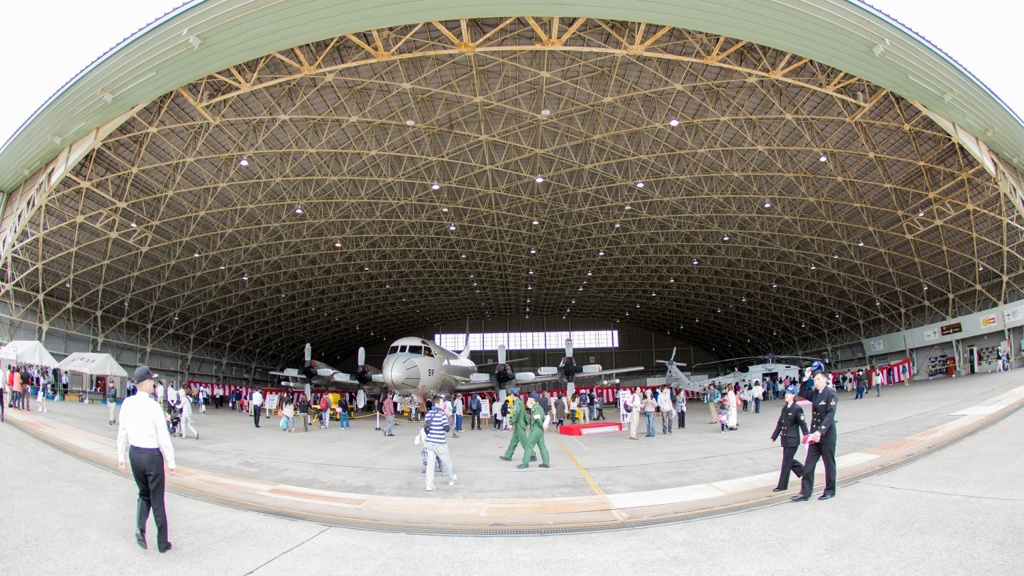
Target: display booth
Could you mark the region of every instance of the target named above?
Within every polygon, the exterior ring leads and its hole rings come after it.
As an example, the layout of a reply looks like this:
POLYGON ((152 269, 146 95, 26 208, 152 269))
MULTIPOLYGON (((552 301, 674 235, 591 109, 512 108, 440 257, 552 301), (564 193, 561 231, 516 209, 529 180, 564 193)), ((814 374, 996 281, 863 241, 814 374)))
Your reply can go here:
MULTIPOLYGON (((13 364, 23 366, 36 366, 48 369, 58 366, 58 362, 45 348, 40 341, 13 341, 0 348, 0 360, 5 364, 13 364)), ((29 390, 30 397, 34 397, 34 390, 29 390)))
POLYGON ((105 401, 108 386, 117 386, 117 398, 124 398, 124 391, 114 379, 126 379, 128 374, 109 354, 76 352, 70 355, 57 365, 60 370, 77 373, 83 375, 79 387, 69 387, 65 399, 69 401, 100 402, 105 401))

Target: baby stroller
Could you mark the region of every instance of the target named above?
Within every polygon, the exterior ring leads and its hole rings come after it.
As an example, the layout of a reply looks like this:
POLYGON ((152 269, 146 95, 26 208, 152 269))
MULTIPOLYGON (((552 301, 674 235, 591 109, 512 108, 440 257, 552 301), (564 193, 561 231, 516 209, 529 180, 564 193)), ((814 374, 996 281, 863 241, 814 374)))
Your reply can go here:
POLYGON ((177 406, 171 405, 170 412, 166 415, 168 430, 171 436, 180 435, 181 431, 180 427, 181 423, 181 408, 177 406))

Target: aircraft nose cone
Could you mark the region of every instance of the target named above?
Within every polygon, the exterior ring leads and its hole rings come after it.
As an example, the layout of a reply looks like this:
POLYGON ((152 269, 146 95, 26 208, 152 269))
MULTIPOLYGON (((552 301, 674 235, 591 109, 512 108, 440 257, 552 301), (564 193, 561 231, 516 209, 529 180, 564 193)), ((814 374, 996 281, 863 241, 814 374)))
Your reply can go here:
POLYGON ((413 358, 397 356, 388 356, 384 361, 381 372, 385 382, 390 389, 394 390, 400 394, 409 393, 417 389, 421 380, 420 368, 413 358))

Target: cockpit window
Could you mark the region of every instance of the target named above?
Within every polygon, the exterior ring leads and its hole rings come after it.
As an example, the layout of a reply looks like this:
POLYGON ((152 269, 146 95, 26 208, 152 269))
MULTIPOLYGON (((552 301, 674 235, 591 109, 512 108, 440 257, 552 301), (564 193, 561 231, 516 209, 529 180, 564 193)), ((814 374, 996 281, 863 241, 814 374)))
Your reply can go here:
POLYGON ((430 347, 424 347, 424 356, 430 357, 434 357, 435 355, 433 351, 430 347))
POLYGON ((389 349, 388 354, 394 354, 398 353, 399 347, 397 346, 391 346, 389 349))
POLYGON ((421 346, 409 346, 409 350, 408 350, 410 354, 418 354, 422 355, 423 353, 423 347, 421 346))
POLYGON ((402 345, 404 346, 400 346, 399 352, 403 353, 407 352, 408 346, 402 345))

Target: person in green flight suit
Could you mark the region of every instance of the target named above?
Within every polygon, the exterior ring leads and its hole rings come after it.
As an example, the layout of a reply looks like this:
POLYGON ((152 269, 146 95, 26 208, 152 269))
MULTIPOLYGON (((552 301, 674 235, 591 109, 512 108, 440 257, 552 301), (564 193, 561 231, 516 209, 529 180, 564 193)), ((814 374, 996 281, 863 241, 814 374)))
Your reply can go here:
POLYGON ((544 433, 547 427, 545 420, 546 414, 539 402, 539 395, 536 393, 531 393, 527 401, 526 406, 530 413, 530 429, 526 439, 523 461, 517 468, 524 469, 529 467, 530 455, 534 453, 534 448, 539 446, 542 462, 539 467, 545 468, 549 468, 549 456, 544 437, 544 433))
POLYGON ((528 447, 526 429, 528 422, 527 411, 522 401, 518 396, 518 388, 511 388, 508 394, 508 399, 514 399, 514 403, 510 408, 510 421, 513 427, 513 432, 512 437, 504 455, 499 457, 503 461, 511 461, 517 445, 521 444, 526 452, 530 457, 530 461, 536 460, 536 457, 528 447))

